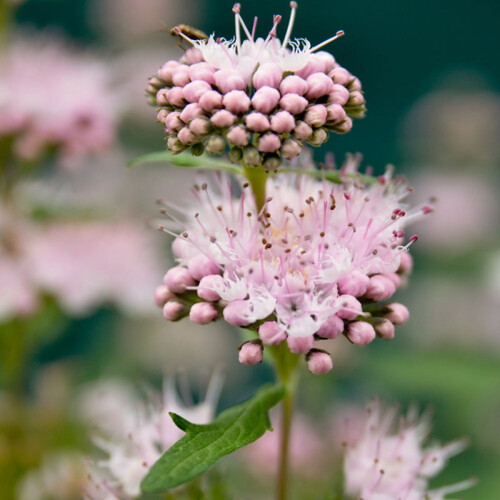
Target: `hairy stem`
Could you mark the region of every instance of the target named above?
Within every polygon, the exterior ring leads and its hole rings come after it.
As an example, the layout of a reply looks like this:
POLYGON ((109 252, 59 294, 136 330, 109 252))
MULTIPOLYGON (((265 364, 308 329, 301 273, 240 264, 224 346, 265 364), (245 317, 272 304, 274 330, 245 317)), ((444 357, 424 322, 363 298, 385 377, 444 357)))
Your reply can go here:
POLYGON ((300 356, 289 351, 285 342, 277 346, 270 349, 275 362, 277 377, 286 389, 286 393, 282 403, 281 414, 280 445, 280 450, 277 481, 276 488, 276 500, 285 500, 288 498, 289 470, 289 458, 290 440, 293 414, 294 400, 298 378, 297 373, 298 364, 300 356))
POLYGON ((262 166, 252 167, 244 166, 244 174, 248 181, 252 190, 255 200, 258 213, 264 205, 266 198, 266 188, 267 174, 262 166))

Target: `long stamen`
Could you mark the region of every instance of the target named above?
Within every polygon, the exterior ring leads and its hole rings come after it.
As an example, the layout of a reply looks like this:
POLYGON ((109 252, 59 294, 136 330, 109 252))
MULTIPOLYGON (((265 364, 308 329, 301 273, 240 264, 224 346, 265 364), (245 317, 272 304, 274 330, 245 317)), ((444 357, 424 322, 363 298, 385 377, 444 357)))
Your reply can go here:
POLYGON ((240 14, 241 6, 240 4, 236 4, 233 8, 233 12, 235 13, 238 23, 239 22, 245 33, 245 34, 249 40, 253 41, 253 36, 249 31, 240 14))
POLYGON ((184 39, 189 43, 194 46, 196 46, 196 45, 195 41, 190 38, 182 32, 182 30, 179 26, 175 26, 173 30, 174 33, 184 39))
POLYGON ((274 15, 273 18, 273 24, 272 28, 267 37, 265 41, 266 44, 271 38, 277 37, 276 36, 276 30, 278 25, 281 21, 282 20, 282 16, 280 15, 274 15))
POLYGON ((290 2, 291 12, 291 13, 289 22, 285 36, 283 40, 282 47, 285 48, 290 38, 294 24, 296 15, 296 13, 298 6, 297 2, 294 1, 290 2))
POLYGON ((240 3, 236 3, 233 7, 232 11, 235 15, 235 26, 236 42, 238 54, 239 54, 241 47, 241 40, 240 29, 239 14, 241 7, 240 3))
POLYGON ((251 37, 253 41, 256 33, 257 24, 258 20, 258 17, 254 17, 254 20, 252 30, 251 37))
POLYGON ((312 48, 310 51, 312 53, 321 48, 327 45, 337 39, 345 35, 344 31, 343 30, 339 30, 336 34, 336 35, 328 39, 312 48))

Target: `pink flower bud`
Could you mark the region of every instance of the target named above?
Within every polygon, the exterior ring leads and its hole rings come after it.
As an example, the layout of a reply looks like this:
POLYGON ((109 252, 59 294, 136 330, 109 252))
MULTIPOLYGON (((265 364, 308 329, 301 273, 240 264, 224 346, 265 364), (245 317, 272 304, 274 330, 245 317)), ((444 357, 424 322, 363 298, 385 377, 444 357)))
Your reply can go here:
POLYGON ((401 278, 398 274, 394 273, 384 273, 383 276, 387 277, 395 286, 397 289, 401 284, 401 278))
POLYGON ((309 101, 303 97, 297 94, 290 93, 285 95, 280 99, 279 104, 281 108, 293 114, 299 114, 303 112, 308 105, 309 101))
POLYGON ((181 111, 180 118, 183 122, 187 124, 188 123, 193 119, 199 116, 202 116, 204 113, 202 109, 199 105, 198 103, 193 103, 189 104, 181 111))
POLYGON ((397 272, 405 275, 410 274, 413 268, 413 259, 410 253, 406 251, 402 251, 400 255, 400 264, 397 272))
POLYGON ((305 354, 313 347, 314 343, 314 336, 310 336, 306 337, 297 337, 287 336, 287 343, 289 348, 291 352, 296 354, 300 353, 305 354))
POLYGON ((214 90, 210 90, 202 95, 199 100, 198 103, 204 111, 211 112, 216 109, 220 109, 222 106, 222 98, 221 94, 214 90))
POLYGON ((168 102, 174 106, 181 107, 185 106, 185 99, 184 101, 183 91, 181 87, 173 87, 167 91, 167 98, 168 102))
POLYGON ((327 117, 327 112, 326 107, 320 104, 310 106, 307 110, 304 118, 306 123, 313 127, 319 127, 323 125, 326 121, 327 117))
POLYGON ((199 81, 203 81, 211 85, 215 84, 214 74, 214 70, 212 66, 205 62, 200 62, 189 66, 188 71, 189 76, 192 82, 199 81))
POLYGON ((205 143, 206 151, 210 154, 220 154, 224 151, 226 146, 226 142, 223 136, 219 135, 211 135, 205 143))
POLYGON ((339 124, 345 120, 347 116, 345 111, 343 107, 339 104, 331 104, 327 106, 327 122, 335 124, 339 124))
POLYGON ((354 91, 350 93, 350 97, 348 101, 348 105, 353 106, 360 106, 365 103, 365 101, 364 97, 360 91, 354 91))
POLYGON ((187 268, 179 266, 171 268, 165 275, 164 278, 164 283, 172 293, 178 294, 182 294, 186 292, 187 287, 195 285, 195 281, 189 272, 187 268))
POLYGON ((287 111, 280 111, 271 116, 271 129, 276 132, 280 134, 289 133, 295 126, 295 120, 293 116, 287 111))
POLYGON ((325 351, 318 349, 311 349, 306 356, 306 361, 310 372, 316 375, 321 375, 327 373, 333 369, 333 361, 330 355, 325 351))
POLYGON ((308 59, 308 63, 304 67, 294 73, 303 79, 307 79, 312 74, 320 72, 324 72, 325 68, 325 64, 321 57, 316 57, 316 54, 311 54, 308 59))
POLYGON ((245 87, 245 83, 242 77, 238 71, 231 69, 221 69, 216 71, 214 75, 215 83, 221 92, 225 94, 233 90, 243 90, 245 87))
POLYGON ((342 106, 346 104, 349 99, 350 95, 348 90, 342 85, 338 84, 334 84, 328 98, 328 104, 338 104, 342 106))
POLYGON ((246 316, 248 306, 245 300, 237 299, 227 304, 223 311, 224 319, 229 323, 235 326, 243 327, 251 324, 246 316))
POLYGON ((206 92, 210 91, 211 87, 208 83, 204 81, 199 80, 187 84, 183 89, 183 95, 185 99, 189 102, 194 103, 198 102, 201 96, 206 92))
POLYGON ((319 146, 325 142, 328 138, 328 133, 325 129, 321 128, 314 129, 312 134, 308 139, 308 143, 314 146, 319 146))
POLYGON ((324 73, 328 73, 330 71, 336 66, 336 62, 334 57, 328 52, 325 51, 315 52, 316 58, 317 58, 321 60, 324 65, 324 73))
POLYGON ((282 146, 280 152, 283 158, 290 160, 299 155, 302 149, 302 145, 294 139, 288 138, 283 141, 282 146))
POLYGON ((204 277, 210 275, 218 274, 220 270, 219 266, 214 260, 207 256, 203 254, 197 254, 189 260, 187 267, 188 270, 191 275, 196 281, 200 281, 204 277))
POLYGON ((399 303, 392 303, 387 305, 388 312, 383 316, 389 320, 396 325, 400 325, 405 324, 409 317, 409 312, 407 308, 403 305, 399 303))
POLYGON ((175 137, 169 137, 167 140, 167 148, 175 154, 175 153, 179 153, 185 150, 187 148, 175 137))
POLYGON ((155 303, 158 307, 163 307, 167 301, 168 301, 175 297, 166 285, 161 285, 156 288, 154 297, 155 303))
POLYGON ((175 86, 183 87, 190 82, 188 70, 188 66, 184 65, 185 64, 181 64, 175 68, 172 72, 172 81, 175 86))
POLYGON ((362 321, 356 321, 348 325, 348 329, 347 336, 349 340, 353 343, 357 345, 364 345, 368 344, 374 340, 376 336, 376 333, 372 325, 366 322, 362 321))
POLYGON ((324 73, 314 73, 308 77, 306 81, 308 85, 308 90, 305 96, 309 99, 315 99, 329 94, 333 88, 333 80, 324 73))
POLYGON ((283 71, 279 65, 275 63, 264 63, 258 67, 257 71, 253 74, 253 83, 255 88, 258 89, 265 86, 277 88, 282 79, 283 71))
POLYGON ((169 104, 167 96, 167 89, 163 88, 157 92, 156 97, 156 102, 158 106, 165 106, 169 104))
POLYGON ((370 281, 369 277, 365 274, 358 271, 352 271, 339 279, 338 283, 339 293, 351 295, 357 297, 361 296, 365 294, 368 287, 370 281))
POLYGON ((264 113, 268 113, 272 111, 277 105, 280 99, 280 94, 278 90, 269 86, 265 86, 258 89, 252 98, 251 102, 254 109, 257 111, 264 113))
POLYGON ((319 337, 331 339, 335 338, 344 331, 344 321, 337 315, 335 314, 328 317, 323 323, 317 333, 319 337))
POLYGON ((297 94, 301 96, 305 94, 308 90, 308 86, 305 80, 296 75, 290 75, 283 79, 280 85, 280 91, 283 96, 287 94, 297 94))
POLYGON ((167 85, 171 86, 173 82, 172 81, 173 72, 176 67, 180 65, 179 64, 176 60, 171 60, 167 62, 158 70, 158 75, 161 79, 165 81, 167 85))
POLYGON ((284 330, 277 322, 271 321, 267 321, 260 325, 258 332, 260 338, 265 345, 277 345, 286 339, 286 334, 284 330))
POLYGON ((197 293, 199 297, 205 300, 210 301, 216 301, 220 300, 220 297, 216 290, 217 287, 221 285, 223 278, 218 274, 213 274, 202 277, 200 281, 197 288, 197 293))
POLYGON ((216 307, 212 304, 208 302, 200 302, 193 305, 190 310, 189 317, 191 321, 197 324, 204 325, 209 323, 215 320, 218 315, 218 311, 216 307))
POLYGON ((203 61, 203 56, 200 50, 196 47, 191 47, 184 53, 180 60, 183 63, 190 65, 198 63, 203 61))
POLYGON ((172 112, 167 115, 165 122, 167 132, 171 132, 180 130, 183 126, 184 125, 182 121, 180 119, 180 113, 178 112, 172 112))
POLYGON ((183 318, 186 314, 186 309, 185 305, 181 302, 176 300, 171 300, 167 302, 163 305, 162 313, 164 318, 170 321, 177 321, 183 318))
POLYGON ((334 127, 334 130, 338 133, 344 134, 345 133, 349 132, 352 128, 353 124, 352 120, 348 115, 344 121, 334 127))
POLYGON ((171 113, 165 109, 160 109, 157 114, 157 121, 160 123, 165 124, 167 116, 171 113))
POLYGON ((354 320, 357 316, 361 314, 362 310, 362 305, 354 296, 347 294, 338 297, 336 304, 339 308, 337 315, 341 318, 349 320, 354 320))
POLYGON ((236 120, 236 116, 228 111, 226 110, 219 110, 209 119, 215 127, 220 128, 228 128, 233 125, 236 120))
POLYGON ((298 121, 293 133, 294 137, 299 140, 306 140, 312 135, 313 131, 313 129, 306 123, 302 121, 298 121))
POLYGON ((281 146, 281 142, 279 138, 276 134, 268 132, 261 136, 258 141, 258 148, 260 152, 268 153, 272 153, 277 151, 281 146))
POLYGON ((178 133, 178 138, 181 143, 187 145, 197 143, 198 139, 188 127, 183 127, 178 133))
POLYGON ((253 112, 245 116, 245 123, 248 129, 254 132, 263 132, 270 129, 270 124, 269 120, 266 115, 257 112, 253 112))
POLYGON ((245 342, 239 349, 239 362, 246 365, 254 365, 262 362, 263 356, 263 344, 257 340, 253 341, 245 342))
POLYGON ((196 117, 189 123, 189 128, 194 134, 198 136, 202 136, 207 134, 211 131, 212 127, 211 123, 209 119, 205 117, 196 117))
POLYGON ((341 67, 336 67, 328 73, 328 76, 332 78, 334 82, 334 83, 339 84, 345 86, 351 81, 353 77, 352 76, 345 68, 341 67))
POLYGON ((223 98, 223 104, 227 110, 235 114, 240 114, 245 113, 249 110, 250 106, 250 99, 246 93, 237 89, 226 94, 223 98))
POLYGON ((395 332, 395 327, 393 323, 387 319, 383 319, 375 323, 375 329, 379 337, 388 340, 394 338, 395 332))
POLYGON ((362 86, 360 81, 356 76, 349 84, 350 91, 351 90, 355 90, 360 91, 362 90, 362 86))
POLYGON ((231 128, 228 132, 226 136, 229 142, 236 146, 243 147, 248 144, 250 139, 250 135, 244 126, 239 125, 231 128))
POLYGON ((392 296, 396 290, 396 286, 394 284, 390 279, 385 276, 381 275, 376 275, 371 278, 366 293, 366 297, 371 299, 377 301, 385 300, 392 296))

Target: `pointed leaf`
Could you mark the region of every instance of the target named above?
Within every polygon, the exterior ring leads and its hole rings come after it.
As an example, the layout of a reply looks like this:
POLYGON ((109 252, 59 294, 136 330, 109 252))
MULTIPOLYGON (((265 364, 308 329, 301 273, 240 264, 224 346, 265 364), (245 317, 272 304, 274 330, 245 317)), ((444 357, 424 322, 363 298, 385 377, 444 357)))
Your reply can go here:
POLYGON ((183 484, 201 474, 214 464, 222 457, 235 451, 255 441, 271 428, 268 412, 274 406, 284 397, 285 391, 284 386, 276 385, 263 387, 249 400, 241 404, 223 411, 212 423, 204 425, 198 425, 190 423, 177 415, 171 414, 175 424, 186 431, 186 435, 165 452, 163 456, 156 462, 142 482, 141 487, 144 492, 158 492, 165 491, 183 484))
POLYGON ((128 164, 129 168, 148 163, 166 163, 180 167, 186 167, 198 169, 219 170, 243 175, 243 171, 242 167, 228 162, 221 159, 216 159, 206 155, 196 156, 189 153, 173 154, 167 151, 160 151, 146 154, 133 159, 128 164))

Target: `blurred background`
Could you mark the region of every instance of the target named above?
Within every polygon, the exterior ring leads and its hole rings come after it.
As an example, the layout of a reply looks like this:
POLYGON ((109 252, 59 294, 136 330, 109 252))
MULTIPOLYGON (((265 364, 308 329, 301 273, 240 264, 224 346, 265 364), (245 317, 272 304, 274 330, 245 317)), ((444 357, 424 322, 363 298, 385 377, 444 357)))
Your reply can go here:
MULTIPOLYGON (((109 138, 97 151, 86 151, 81 143, 42 155, 39 143, 0 144, 2 152, 18 158, 24 169, 22 178, 3 192, 0 216, 0 289, 12 291, 0 300, 0 499, 77 499, 74 461, 79 453, 92 454, 84 401, 89 392, 109 383, 122 384, 140 392, 142 386, 160 387, 163 375, 183 373, 193 387, 195 400, 203 396, 209 375, 219 366, 227 373, 220 409, 245 399, 273 375, 268 366, 248 367, 237 364, 238 333, 222 323, 201 327, 186 322, 166 323, 153 305, 153 291, 171 262, 168 237, 153 230, 158 197, 180 202, 193 181, 192 173, 161 166, 125 167, 131 157, 163 149, 163 133, 144 97, 146 81, 162 63, 181 54, 168 30, 180 22, 230 38, 234 31, 230 0, 1 0, 0 15, 2 21, 0 96, 3 105, 6 89, 37 97, 38 88, 53 85, 29 72, 38 65, 48 74, 51 62, 41 52, 70 53, 78 78, 46 100, 87 94, 101 104, 91 117, 79 117, 82 126, 98 122, 109 138), (95 73, 100 85, 81 84, 81 79, 95 73), (8 67, 18 71, 17 81, 9 81, 8 67)), ((470 448, 453 460, 436 485, 478 476, 478 486, 459 495, 465 499, 497 500, 500 489, 500 331, 499 165, 500 161, 500 65, 498 61, 500 3, 492 0, 395 1, 329 2, 310 0, 300 3, 294 35, 306 37, 315 45, 343 28, 347 35, 327 49, 362 82, 369 112, 347 136, 334 135, 325 146, 313 152, 318 161, 331 150, 340 164, 346 152, 362 152, 365 163, 379 172, 390 162, 408 177, 414 189, 412 204, 436 197, 436 212, 413 230, 421 237, 411 249, 416 261, 410 285, 397 299, 409 306, 411 319, 390 343, 378 341, 360 350, 339 339, 330 346, 336 369, 323 378, 304 373, 299 403, 303 438, 313 453, 318 431, 309 422, 313 416, 334 433, 337 416, 377 395, 385 401, 434 407, 434 437, 443 442, 467 435, 470 448)), ((288 16, 288 1, 253 0, 242 5, 246 20, 258 14, 262 28, 276 12, 288 16)), ((233 481, 246 481, 259 491, 266 491, 268 477, 256 466, 254 478, 232 474, 233 481)), ((318 483, 302 464, 298 456, 298 474, 318 483)), ((240 459, 258 462, 258 450, 240 459)), ((307 479, 299 483, 307 492, 307 479)), ((6 126, 0 119, 0 136, 6 126)), ((221 465, 232 471, 232 462, 221 465)))

